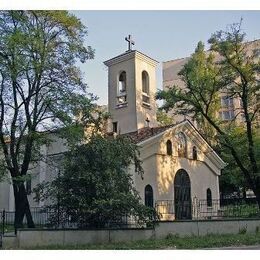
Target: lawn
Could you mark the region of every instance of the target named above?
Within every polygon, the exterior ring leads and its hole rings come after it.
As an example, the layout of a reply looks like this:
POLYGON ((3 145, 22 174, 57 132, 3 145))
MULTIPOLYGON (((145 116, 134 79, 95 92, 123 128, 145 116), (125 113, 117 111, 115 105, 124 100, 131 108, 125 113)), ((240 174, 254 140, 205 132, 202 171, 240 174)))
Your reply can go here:
POLYGON ((40 246, 33 248, 23 248, 26 249, 40 249, 59 250, 66 249, 83 250, 87 249, 92 250, 111 250, 115 249, 120 250, 139 250, 150 249, 148 250, 157 249, 199 249, 220 247, 229 246, 253 245, 260 244, 260 232, 256 232, 255 234, 240 233, 235 235, 231 234, 223 235, 210 235, 198 237, 194 236, 186 237, 181 237, 169 235, 164 239, 158 239, 142 240, 133 242, 123 243, 115 243, 99 245, 86 245, 64 246, 40 246))

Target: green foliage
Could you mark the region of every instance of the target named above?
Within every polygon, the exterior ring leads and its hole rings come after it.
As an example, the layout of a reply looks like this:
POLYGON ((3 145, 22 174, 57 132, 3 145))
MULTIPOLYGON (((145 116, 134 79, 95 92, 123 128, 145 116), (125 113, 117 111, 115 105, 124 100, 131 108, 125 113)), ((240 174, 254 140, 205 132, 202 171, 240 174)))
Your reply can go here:
POLYGON ((94 53, 91 47, 85 46, 86 28, 75 16, 66 11, 0 11, 0 80, 1 84, 0 91, 0 107, 2 112, 0 116, 1 143, 0 148, 4 155, 6 166, 13 176, 26 174, 30 162, 42 158, 39 147, 43 144, 53 141, 48 134, 38 134, 44 131, 52 131, 63 128, 62 137, 64 137, 67 129, 67 136, 69 140, 72 127, 77 128, 77 140, 83 137, 83 127, 93 120, 92 112, 98 109, 94 102, 97 98, 86 93, 86 84, 83 80, 83 76, 77 65, 79 61, 84 62, 92 58, 94 53), (6 144, 7 139, 10 145, 6 144))
POLYGON ((156 117, 157 115, 157 120, 161 126, 165 126, 173 124, 173 118, 167 115, 168 114, 164 111, 159 109, 157 112, 156 117))
POLYGON ((77 216, 78 221, 85 225, 90 222, 92 226, 99 226, 110 221, 116 220, 122 216, 131 216, 137 218, 140 224, 146 223, 155 220, 156 215, 154 209, 145 206, 141 204, 139 195, 133 186, 133 176, 128 172, 131 165, 135 165, 135 172, 141 175, 144 173, 139 160, 137 148, 128 138, 119 136, 117 139, 108 139, 101 136, 94 136, 87 144, 76 147, 65 155, 64 166, 64 171, 60 176, 47 186, 47 183, 43 184, 36 190, 42 199, 50 198, 52 201, 52 207, 59 208, 68 214, 77 216))
POLYGON ((209 40, 210 47, 211 51, 205 51, 203 43, 199 42, 195 52, 184 66, 179 75, 187 87, 172 86, 168 91, 158 91, 157 98, 165 101, 162 108, 168 110, 172 110, 177 114, 187 114, 194 117, 198 123, 202 132, 224 157, 229 164, 229 170, 238 172, 243 175, 238 178, 236 172, 226 178, 226 183, 230 182, 236 186, 239 183, 245 182, 244 187, 249 187, 254 191, 260 208, 260 175, 258 162, 259 154, 256 141, 259 136, 257 129, 259 113, 260 87, 259 82, 260 62, 257 56, 258 49, 251 51, 247 50, 248 43, 245 42, 245 34, 241 32, 241 23, 231 25, 227 31, 220 31, 213 34, 209 40), (226 121, 221 119, 218 114, 220 107, 220 94, 223 93, 231 98, 235 97, 240 99, 241 105, 238 116, 242 113, 245 119, 239 125, 234 120, 226 121), (232 183, 235 178, 238 183, 232 183))
MULTIPOLYGON (((250 188, 247 182, 245 177, 242 173, 240 168, 237 166, 236 162, 233 157, 230 153, 228 148, 224 146, 221 150, 221 156, 224 161, 228 162, 228 164, 223 170, 221 175, 219 179, 220 183, 220 191, 224 193, 241 192, 246 192, 244 191, 250 188)), ((237 127, 230 130, 230 135, 232 142, 234 146, 238 152, 241 158, 241 160, 246 167, 249 167, 249 162, 247 158, 247 150, 244 148, 247 147, 246 134, 245 129, 241 127, 237 127)), ((260 135, 255 132, 253 138, 254 136, 254 149, 256 158, 260 158, 260 135)), ((257 162, 259 169, 260 167, 260 159, 257 162)))
POLYGON ((0 11, 0 154, 5 161, 3 165, 9 172, 13 179, 16 208, 16 227, 22 225, 24 215, 26 210, 27 224, 33 227, 29 206, 23 180, 35 162, 47 160, 42 152, 41 146, 44 144, 49 145, 59 135, 67 140, 68 145, 80 142, 84 136, 84 130, 86 126, 100 123, 101 119, 93 116, 98 109, 95 103, 96 97, 87 93, 87 86, 83 79, 83 75, 78 66, 79 61, 83 63, 95 56, 92 47, 85 45, 87 30, 78 18, 66 11, 40 11, 36 10, 20 11, 0 11), (52 137, 55 131, 56 137, 52 137))
POLYGON ((202 112, 210 115, 215 111, 216 107, 219 103, 216 93, 220 88, 220 86, 216 84, 215 80, 218 75, 218 71, 214 62, 214 56, 211 54, 208 56, 204 50, 204 45, 199 41, 197 48, 189 61, 180 72, 181 79, 186 83, 187 88, 182 89, 177 86, 173 86, 167 91, 159 91, 156 98, 165 100, 167 102, 161 107, 167 110, 175 108, 177 114, 184 114, 196 116, 202 114, 202 112))

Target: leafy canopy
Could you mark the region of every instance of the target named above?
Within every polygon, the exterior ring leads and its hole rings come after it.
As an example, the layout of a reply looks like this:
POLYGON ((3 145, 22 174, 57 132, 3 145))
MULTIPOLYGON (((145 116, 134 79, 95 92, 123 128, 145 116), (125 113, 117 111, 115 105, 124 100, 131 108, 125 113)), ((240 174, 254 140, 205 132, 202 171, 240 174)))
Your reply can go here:
POLYGON ((213 34, 209 40, 210 47, 210 51, 205 51, 203 43, 199 42, 195 52, 184 66, 179 74, 185 85, 185 89, 178 86, 173 86, 167 91, 159 91, 156 98, 165 100, 163 108, 168 110, 172 109, 177 114, 186 114, 195 118, 203 133, 213 140, 213 144, 219 147, 219 151, 230 155, 228 161, 231 164, 235 163, 247 184, 254 191, 260 208, 260 175, 256 150, 256 138, 260 135, 257 129, 259 126, 260 107, 259 103, 260 97, 260 86, 259 81, 260 63, 259 56, 260 46, 253 42, 249 45, 245 40, 245 35, 241 29, 241 23, 232 25, 225 31, 219 31, 213 34), (235 118, 229 121, 223 120, 218 114, 220 107, 220 96, 222 94, 230 98, 237 98, 240 102, 240 109, 234 109, 235 118), (236 118, 242 118, 238 123, 236 118))
POLYGON ((99 121, 95 116, 97 108, 94 102, 96 98, 87 93, 83 75, 78 66, 78 62, 85 62, 89 59, 93 58, 94 52, 91 47, 87 46, 85 41, 87 33, 86 28, 78 18, 66 11, 15 11, 0 11, 0 146, 1 160, 0 175, 9 171, 12 178, 15 201, 15 226, 20 228, 23 224, 23 218, 26 213, 28 226, 34 227, 24 183, 28 178, 27 173, 41 160, 47 161, 41 148, 43 144, 49 144, 54 140, 52 132, 56 132, 55 138, 59 135, 67 140, 69 145, 77 143, 83 138, 85 125, 92 125, 99 121))
POLYGON ((0 18, 0 137, 0 148, 4 155, 3 165, 10 171, 13 177, 26 174, 30 163, 41 159, 39 146, 50 141, 47 135, 38 132, 58 130, 62 128, 61 134, 65 137, 65 130, 67 130, 67 137, 72 137, 69 133, 74 130, 74 140, 83 136, 83 125, 95 122, 92 115, 96 108, 94 96, 87 93, 83 75, 77 65, 79 61, 83 62, 92 58, 94 53, 91 47, 84 45, 87 32, 86 28, 78 18, 66 11, 0 11, 0 18))
POLYGON ((77 216, 77 222, 84 226, 101 226, 125 216, 134 217, 141 224, 152 221, 156 218, 154 209, 142 205, 139 194, 134 187, 133 182, 134 177, 129 172, 129 167, 134 167, 137 174, 144 174, 142 169, 137 148, 128 138, 120 136, 115 139, 111 139, 100 136, 94 136, 87 144, 80 146, 65 154, 64 167, 63 172, 51 183, 44 183, 37 188, 36 193, 39 198, 44 199, 49 198, 52 202, 51 208, 58 208, 68 214, 77 216))

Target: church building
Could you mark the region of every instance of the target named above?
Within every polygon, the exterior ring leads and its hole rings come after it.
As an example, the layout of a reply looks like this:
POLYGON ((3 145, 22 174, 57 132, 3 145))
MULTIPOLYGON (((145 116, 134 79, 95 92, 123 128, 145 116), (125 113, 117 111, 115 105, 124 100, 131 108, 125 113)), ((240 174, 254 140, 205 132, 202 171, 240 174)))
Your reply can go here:
MULTIPOLYGON (((156 208, 161 215, 161 219, 194 219, 197 215, 195 204, 205 200, 206 212, 210 212, 214 200, 219 200, 219 177, 225 165, 223 161, 200 134, 193 124, 189 120, 184 120, 173 125, 159 126, 156 120, 156 112, 157 108, 155 99, 156 87, 156 67, 158 62, 150 57, 136 50, 132 50, 133 42, 130 35, 126 39, 128 43, 128 50, 122 54, 103 62, 108 68, 108 109, 111 116, 108 126, 108 132, 118 135, 127 135, 138 145, 144 173, 143 178, 135 173, 134 169, 130 169, 133 173, 134 184, 141 197, 144 204, 156 208)), ((39 183, 53 179, 58 170, 45 162, 39 162, 32 172, 32 188, 39 183)), ((13 210, 14 206, 13 192, 11 184, 0 183, 0 209, 13 210)), ((62 142, 53 136, 53 142, 49 145, 41 148, 46 157, 58 156, 67 149, 62 142)), ((32 207, 40 207, 46 204, 41 201, 39 205, 34 201, 31 193, 28 197, 32 207)))
POLYGON ((130 35, 125 39, 129 42, 128 50, 124 53, 104 62, 108 69, 108 109, 112 119, 109 123, 109 131, 122 135, 128 135, 139 146, 141 159, 143 163, 144 175, 143 180, 139 175, 135 175, 133 171, 135 185, 140 194, 143 201, 146 205, 156 207, 163 219, 189 219, 197 217, 194 206, 201 201, 205 201, 206 212, 210 212, 213 200, 219 200, 219 178, 221 171, 225 166, 224 162, 210 146, 190 121, 184 120, 174 125, 159 127, 156 118, 156 103, 155 99, 156 87, 156 71, 157 61, 136 50, 132 50, 133 42, 130 35))

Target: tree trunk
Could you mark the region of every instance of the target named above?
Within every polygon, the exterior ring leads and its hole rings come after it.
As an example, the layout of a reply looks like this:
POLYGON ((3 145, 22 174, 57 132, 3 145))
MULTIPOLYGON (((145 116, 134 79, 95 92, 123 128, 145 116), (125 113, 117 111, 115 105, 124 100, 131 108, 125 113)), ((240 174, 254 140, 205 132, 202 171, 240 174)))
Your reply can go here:
POLYGON ((246 194, 246 187, 243 187, 242 190, 242 197, 244 201, 245 199, 245 202, 247 197, 246 194))
POLYGON ((14 181, 13 189, 14 187, 15 207, 15 221, 14 225, 16 230, 18 229, 16 228, 22 228, 23 226, 23 222, 24 216, 26 216, 27 222, 27 227, 30 228, 34 228, 35 226, 32 217, 28 200, 25 188, 24 183, 15 183, 14 181))

